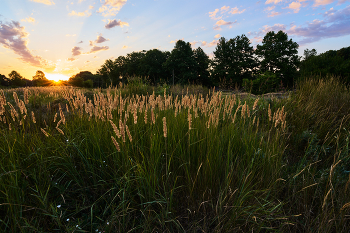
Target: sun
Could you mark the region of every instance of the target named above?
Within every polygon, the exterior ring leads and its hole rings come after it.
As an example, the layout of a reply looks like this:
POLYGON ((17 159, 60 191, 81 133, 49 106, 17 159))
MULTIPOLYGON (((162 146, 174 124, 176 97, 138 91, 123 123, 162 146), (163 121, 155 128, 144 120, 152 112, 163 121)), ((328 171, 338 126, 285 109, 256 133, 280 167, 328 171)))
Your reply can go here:
POLYGON ((61 74, 52 74, 46 73, 45 75, 47 79, 52 80, 56 82, 59 82, 60 80, 62 81, 66 81, 70 78, 68 76, 61 74))

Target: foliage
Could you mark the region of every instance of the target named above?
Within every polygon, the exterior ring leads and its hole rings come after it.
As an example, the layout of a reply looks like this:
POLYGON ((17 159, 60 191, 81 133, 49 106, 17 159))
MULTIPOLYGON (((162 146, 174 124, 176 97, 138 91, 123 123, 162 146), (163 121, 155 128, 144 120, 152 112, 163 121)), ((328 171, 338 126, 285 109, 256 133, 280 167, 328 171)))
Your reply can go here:
POLYGON ((170 55, 170 52, 163 52, 157 49, 153 49, 147 51, 141 61, 141 66, 142 70, 141 72, 143 77, 147 77, 147 78, 150 82, 152 85, 156 85, 167 80, 170 76, 170 72, 165 70, 163 66, 163 65, 166 61, 170 55))
MULTIPOLYGON (((197 82, 196 69, 196 62, 193 51, 189 42, 185 42, 181 40, 178 40, 175 45, 175 46, 170 55, 164 64, 164 66, 168 71, 172 71, 174 74, 174 84, 189 84, 197 82)), ((168 82, 171 80, 167 80, 168 82)))
POLYGON ((11 85, 19 87, 21 87, 25 86, 26 82, 24 78, 16 71, 13 71, 8 75, 10 80, 11 85))
POLYGON ((38 72, 37 70, 35 76, 33 76, 32 83, 33 81, 33 86, 50 86, 52 83, 52 81, 48 80, 45 75, 43 71, 38 70, 38 72))
POLYGON ((255 70, 257 64, 254 55, 253 47, 251 46, 248 38, 243 34, 227 41, 224 37, 221 37, 214 52, 214 56, 212 64, 213 70, 213 75, 217 84, 220 79, 224 80, 229 83, 236 83, 241 86, 243 79, 252 79, 253 75, 253 71, 255 70))
POLYGON ((0 74, 0 86, 9 86, 10 84, 10 80, 4 75, 0 74))
POLYGON ((332 75, 336 76, 341 77, 342 80, 348 84, 350 84, 350 47, 346 47, 336 51, 332 50, 327 51, 318 55, 314 54, 313 56, 306 56, 304 60, 303 60, 301 64, 300 69, 301 78, 310 76, 311 75, 318 75, 324 77, 328 75, 332 76, 332 75))
POLYGON ((196 69, 195 76, 197 77, 196 84, 201 84, 208 87, 212 85, 212 81, 210 76, 209 69, 210 60, 208 55, 205 53, 201 47, 197 47, 199 48, 193 50, 193 54, 196 64, 196 66, 195 71, 196 69))
POLYGON ((299 46, 297 43, 292 41, 292 39, 288 40, 287 34, 282 31, 276 33, 273 31, 269 31, 264 37, 261 45, 257 45, 257 49, 255 50, 255 54, 261 59, 259 69, 263 72, 267 71, 275 73, 280 80, 287 86, 292 86, 294 81, 300 61, 297 50, 299 46))
POLYGON ((271 72, 267 71, 261 74, 260 74, 253 80, 244 79, 243 82, 243 86, 245 90, 250 92, 254 94, 262 94, 267 93, 274 92, 279 89, 281 84, 281 80, 277 77, 277 75, 271 72))

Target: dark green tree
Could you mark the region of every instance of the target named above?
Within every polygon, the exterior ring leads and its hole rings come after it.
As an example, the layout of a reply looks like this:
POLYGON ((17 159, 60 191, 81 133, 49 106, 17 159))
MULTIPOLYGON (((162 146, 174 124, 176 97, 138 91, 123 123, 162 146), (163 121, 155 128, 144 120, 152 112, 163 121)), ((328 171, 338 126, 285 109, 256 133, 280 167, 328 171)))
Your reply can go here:
POLYGON ((263 73, 267 71, 271 72, 276 74, 278 78, 282 81, 284 85, 292 86, 300 63, 300 57, 299 59, 297 48, 298 50, 299 45, 291 39, 288 40, 288 35, 282 31, 276 33, 273 31, 269 31, 265 36, 262 41, 262 45, 257 45, 257 49, 255 51, 256 55, 260 58, 260 71, 263 73))
POLYGON ((0 86, 9 86, 10 84, 10 80, 4 75, 0 74, 0 86))
MULTIPOLYGON (((178 40, 175 46, 166 62, 164 63, 164 67, 169 71, 174 73, 174 83, 187 84, 196 81, 196 71, 195 73, 196 65, 196 60, 195 62, 193 51, 189 42, 181 41, 183 40, 178 40)), ((168 82, 172 83, 172 80, 168 80, 168 82)))
POLYGON ((126 73, 123 75, 129 77, 140 77, 142 76, 141 63, 143 58, 144 58, 146 51, 145 50, 138 52, 134 52, 127 54, 125 64, 125 69, 126 73))
POLYGON ((153 49, 147 51, 141 61, 141 70, 142 76, 147 78, 151 83, 151 84, 155 85, 161 82, 161 81, 165 81, 171 74, 168 70, 164 69, 163 65, 166 61, 170 55, 170 52, 163 52, 157 49, 153 49))
POLYGON ((26 85, 26 81, 18 72, 14 71, 13 71, 9 74, 10 84, 14 86, 22 87, 26 85))
POLYGON ((304 51, 304 60, 306 60, 313 56, 316 56, 317 54, 317 53, 316 49, 310 49, 312 50, 307 49, 305 50, 304 51))
POLYGON ((254 51, 248 38, 243 34, 227 41, 224 37, 220 38, 215 51, 212 65, 213 69, 213 75, 217 83, 218 82, 223 82, 230 83, 230 85, 235 84, 241 85, 244 78, 245 79, 252 79, 254 73, 256 69, 257 64, 256 60, 254 56, 254 51))
POLYGON ((193 50, 194 57, 196 64, 195 74, 197 78, 196 79, 196 83, 201 84, 206 86, 210 86, 213 84, 211 78, 210 79, 209 67, 210 61, 209 56, 205 53, 201 47, 197 47, 199 48, 193 50))

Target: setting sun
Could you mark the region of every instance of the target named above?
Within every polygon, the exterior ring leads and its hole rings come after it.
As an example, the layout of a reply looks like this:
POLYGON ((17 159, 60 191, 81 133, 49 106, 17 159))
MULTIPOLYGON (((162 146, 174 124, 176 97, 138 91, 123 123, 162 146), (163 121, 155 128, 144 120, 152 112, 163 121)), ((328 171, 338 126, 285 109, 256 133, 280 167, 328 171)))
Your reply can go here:
POLYGON ((61 80, 63 81, 67 81, 69 78, 68 76, 61 74, 52 74, 46 73, 45 75, 47 79, 52 80, 57 82, 61 80))

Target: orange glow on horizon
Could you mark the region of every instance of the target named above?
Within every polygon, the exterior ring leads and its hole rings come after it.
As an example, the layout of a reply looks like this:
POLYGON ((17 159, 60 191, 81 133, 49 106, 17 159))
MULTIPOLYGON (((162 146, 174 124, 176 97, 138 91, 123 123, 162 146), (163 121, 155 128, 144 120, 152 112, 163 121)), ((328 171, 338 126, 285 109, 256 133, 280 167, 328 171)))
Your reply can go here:
POLYGON ((68 76, 61 74, 54 74, 46 73, 45 75, 47 79, 52 80, 56 82, 59 82, 60 80, 62 81, 66 81, 70 78, 68 76))

